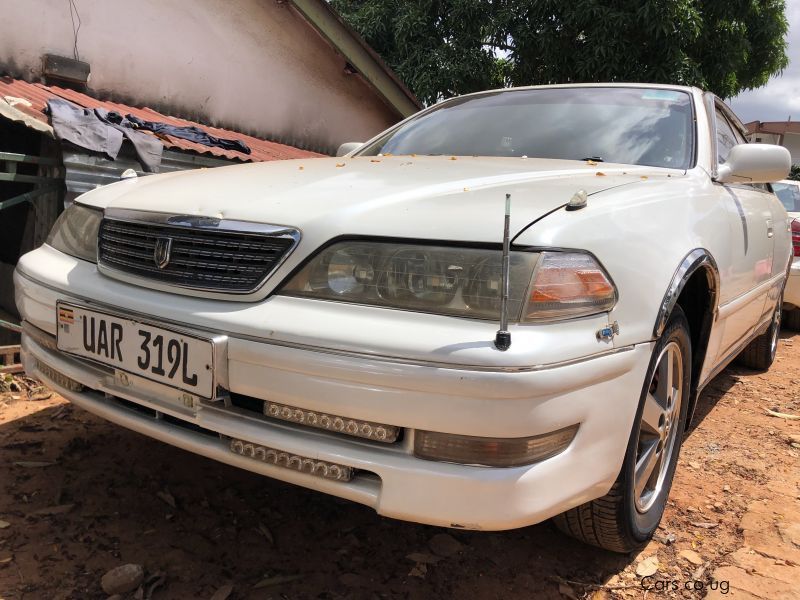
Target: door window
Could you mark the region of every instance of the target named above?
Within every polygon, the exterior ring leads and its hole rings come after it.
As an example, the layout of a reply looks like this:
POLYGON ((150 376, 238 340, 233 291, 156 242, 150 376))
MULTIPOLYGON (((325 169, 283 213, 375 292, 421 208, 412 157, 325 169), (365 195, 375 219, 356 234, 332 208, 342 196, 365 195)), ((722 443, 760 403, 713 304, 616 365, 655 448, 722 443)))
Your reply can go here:
POLYGON ((793 184, 787 183, 776 183, 772 186, 775 193, 787 211, 788 212, 800 212, 800 183, 793 184))
POLYGON ((718 108, 716 111, 717 147, 717 157, 719 165, 725 163, 730 152, 733 147, 738 144, 745 143, 744 139, 737 134, 724 115, 718 108))
MULTIPOLYGON (((717 154, 718 164, 725 163, 731 150, 735 145, 748 143, 740 131, 740 130, 733 126, 721 110, 716 109, 717 145, 717 154)), ((769 191, 766 184, 751 184, 739 184, 767 192, 769 191)))

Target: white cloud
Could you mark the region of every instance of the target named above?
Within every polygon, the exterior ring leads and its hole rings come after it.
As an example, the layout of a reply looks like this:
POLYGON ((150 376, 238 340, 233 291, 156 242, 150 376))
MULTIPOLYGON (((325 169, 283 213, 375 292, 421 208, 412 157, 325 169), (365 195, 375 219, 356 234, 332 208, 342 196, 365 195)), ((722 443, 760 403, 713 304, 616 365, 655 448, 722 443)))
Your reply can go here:
POLYGON ((790 61, 789 65, 783 73, 771 79, 765 87, 745 92, 729 101, 730 105, 743 122, 758 121, 786 121, 791 115, 792 121, 800 121, 800 0, 788 0, 786 13, 789 25, 787 55, 790 61))

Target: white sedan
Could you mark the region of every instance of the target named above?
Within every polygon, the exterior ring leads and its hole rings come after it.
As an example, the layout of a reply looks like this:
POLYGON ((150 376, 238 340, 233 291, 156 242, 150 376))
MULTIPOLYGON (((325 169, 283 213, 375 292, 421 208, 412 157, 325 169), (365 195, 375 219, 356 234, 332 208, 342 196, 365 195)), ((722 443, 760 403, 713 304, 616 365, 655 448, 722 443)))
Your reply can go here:
POLYGON ((125 180, 85 194, 61 215, 46 244, 20 259, 15 276, 17 305, 24 320, 24 368, 74 403, 117 424, 222 462, 371 506, 382 515, 445 527, 496 530, 526 526, 552 517, 569 534, 609 550, 626 552, 648 540, 663 514, 684 432, 702 388, 736 356, 754 368, 767 369, 775 356, 783 293, 791 258, 789 218, 768 184, 786 177, 790 157, 783 147, 745 143, 743 126, 723 102, 699 89, 663 85, 593 84, 499 90, 460 97, 432 106, 339 158, 262 163, 125 180))
POLYGON ((784 180, 773 184, 773 190, 785 208, 791 220, 791 230, 794 259, 790 271, 784 294, 784 313, 783 322, 789 328, 796 331, 800 330, 800 181, 784 180))

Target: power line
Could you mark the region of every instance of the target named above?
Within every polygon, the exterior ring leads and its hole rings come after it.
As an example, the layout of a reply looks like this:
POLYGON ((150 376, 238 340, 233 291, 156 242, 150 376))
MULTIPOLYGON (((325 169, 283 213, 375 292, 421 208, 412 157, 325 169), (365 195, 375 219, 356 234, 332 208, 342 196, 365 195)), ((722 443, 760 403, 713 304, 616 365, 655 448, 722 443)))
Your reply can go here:
POLYGON ((70 15, 72 23, 74 38, 74 45, 73 47, 75 60, 79 60, 78 45, 78 33, 81 27, 82 22, 76 5, 74 0, 68 0, 70 9, 70 15), (77 28, 75 21, 77 17, 77 28))

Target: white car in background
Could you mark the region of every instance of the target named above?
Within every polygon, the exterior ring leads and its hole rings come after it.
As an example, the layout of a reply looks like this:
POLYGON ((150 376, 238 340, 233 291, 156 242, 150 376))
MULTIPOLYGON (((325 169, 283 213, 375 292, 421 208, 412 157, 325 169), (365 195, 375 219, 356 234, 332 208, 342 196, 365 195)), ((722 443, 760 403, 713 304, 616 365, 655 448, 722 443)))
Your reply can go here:
POLYGON ((784 180, 772 184, 773 190, 780 200, 787 212, 791 220, 791 232, 794 257, 784 295, 784 306, 783 323, 791 330, 800 331, 800 181, 784 180))
POLYGON ((17 305, 24 320, 23 357, 26 371, 81 407, 128 428, 225 463, 371 506, 382 515, 445 527, 499 531, 551 519, 570 535, 607 549, 626 553, 649 539, 662 517, 685 429, 702 388, 737 355, 749 366, 766 370, 774 359, 791 246, 788 214, 767 184, 787 177, 790 156, 784 147, 745 143, 743 126, 722 101, 700 89, 662 85, 588 84, 498 90, 455 98, 430 107, 339 158, 261 163, 125 180, 82 195, 59 219, 45 245, 21 258, 15 276, 17 305))

